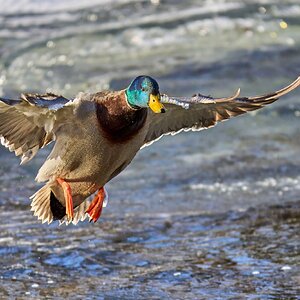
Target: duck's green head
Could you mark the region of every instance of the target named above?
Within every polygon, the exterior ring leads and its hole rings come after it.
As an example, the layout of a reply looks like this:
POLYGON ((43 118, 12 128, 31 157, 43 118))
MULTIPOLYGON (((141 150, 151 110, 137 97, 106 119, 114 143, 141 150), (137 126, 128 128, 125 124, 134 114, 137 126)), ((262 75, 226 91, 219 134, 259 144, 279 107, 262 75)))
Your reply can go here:
POLYGON ((160 96, 158 83, 152 78, 148 76, 139 76, 134 79, 129 86, 125 91, 129 105, 135 108, 145 108, 150 107, 151 110, 156 113, 164 113, 165 109, 163 105, 160 101, 160 96))

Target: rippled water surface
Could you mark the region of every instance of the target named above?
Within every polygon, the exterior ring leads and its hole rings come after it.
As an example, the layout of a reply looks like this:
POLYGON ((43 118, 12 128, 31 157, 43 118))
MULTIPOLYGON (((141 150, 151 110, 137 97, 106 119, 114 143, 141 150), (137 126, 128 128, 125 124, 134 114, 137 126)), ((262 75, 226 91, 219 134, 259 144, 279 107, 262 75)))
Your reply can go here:
MULTIPOLYGON (((23 299, 224 299, 300 299, 300 201, 300 133, 299 128, 300 106, 300 91, 297 90, 277 103, 255 114, 244 116, 199 133, 187 133, 165 138, 140 152, 129 168, 107 185, 110 195, 110 202, 98 224, 85 223, 75 226, 42 225, 30 214, 28 197, 38 188, 33 178, 49 150, 43 150, 37 158, 26 167, 18 167, 18 160, 4 149, 0 150, 0 299, 23 299)), ((95 91, 108 88, 117 89, 124 88, 137 74, 150 74, 159 80, 161 91, 174 95, 191 95, 196 92, 218 96, 228 96, 241 86, 243 96, 267 92, 283 86, 300 75, 300 5, 298 0, 206 1, 162 1, 109 0, 67 1, 3 0, 0 13, 0 96, 17 97, 21 92, 50 91, 73 97, 78 91, 95 91)))

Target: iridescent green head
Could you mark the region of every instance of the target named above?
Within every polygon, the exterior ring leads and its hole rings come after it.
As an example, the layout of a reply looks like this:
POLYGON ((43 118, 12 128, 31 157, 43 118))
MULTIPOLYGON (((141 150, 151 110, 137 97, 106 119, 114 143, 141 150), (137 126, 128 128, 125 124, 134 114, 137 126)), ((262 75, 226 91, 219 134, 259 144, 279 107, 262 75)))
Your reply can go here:
POLYGON ((129 86, 125 91, 127 98, 128 103, 134 108, 145 108, 150 107, 153 112, 158 113, 164 113, 165 111, 164 107, 160 101, 160 96, 158 83, 152 78, 148 76, 139 76, 134 79, 129 86))

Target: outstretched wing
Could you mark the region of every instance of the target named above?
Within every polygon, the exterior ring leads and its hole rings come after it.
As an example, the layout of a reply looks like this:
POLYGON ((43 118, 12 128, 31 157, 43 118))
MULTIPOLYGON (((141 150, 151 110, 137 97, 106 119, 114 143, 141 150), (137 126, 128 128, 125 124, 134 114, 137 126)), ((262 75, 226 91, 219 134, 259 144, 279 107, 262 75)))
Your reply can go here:
POLYGON ((185 97, 169 97, 166 95, 162 95, 161 102, 165 103, 166 113, 162 114, 156 114, 149 112, 147 121, 149 127, 143 147, 149 145, 164 135, 171 134, 175 134, 183 130, 187 131, 191 130, 196 131, 203 129, 209 128, 220 122, 247 112, 259 109, 275 101, 286 94, 300 86, 300 76, 296 80, 289 85, 275 92, 259 96, 251 97, 239 97, 240 91, 239 89, 233 97, 224 98, 215 98, 204 96, 199 94, 189 98, 185 97))
POLYGON ((44 95, 34 94, 22 94, 19 100, 13 100, 0 98, 0 131, 1 143, 11 151, 14 151, 17 156, 22 155, 21 164, 25 163, 33 158, 37 151, 55 139, 53 130, 58 119, 63 114, 70 109, 70 106, 66 106, 67 103, 71 103, 71 101, 63 97, 49 93, 44 95))

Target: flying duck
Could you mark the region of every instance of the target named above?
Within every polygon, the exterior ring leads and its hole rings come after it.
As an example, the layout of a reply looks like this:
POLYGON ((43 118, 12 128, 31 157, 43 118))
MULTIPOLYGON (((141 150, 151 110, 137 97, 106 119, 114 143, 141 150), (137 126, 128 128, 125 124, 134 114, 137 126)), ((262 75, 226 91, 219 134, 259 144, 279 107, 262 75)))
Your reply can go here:
POLYGON ((92 222, 98 221, 108 196, 104 185, 127 167, 140 149, 154 142, 164 135, 191 130, 195 131, 211 127, 224 120, 264 107, 300 86, 300 76, 289 85, 275 92, 255 97, 239 97, 240 89, 232 97, 218 98, 197 94, 191 97, 173 97, 159 93, 158 81, 148 76, 137 76, 127 88, 119 91, 105 91, 94 93, 80 93, 72 100, 51 93, 43 94, 22 94, 19 100, 0 98, 0 135, 2 144, 21 158, 21 164, 30 161, 40 149, 54 141, 54 147, 36 176, 36 181, 46 184, 31 197, 31 209, 40 221, 49 223, 54 220, 76 224, 88 216, 92 222), (90 198, 94 193, 94 199, 90 198))

